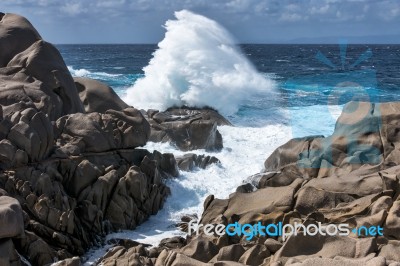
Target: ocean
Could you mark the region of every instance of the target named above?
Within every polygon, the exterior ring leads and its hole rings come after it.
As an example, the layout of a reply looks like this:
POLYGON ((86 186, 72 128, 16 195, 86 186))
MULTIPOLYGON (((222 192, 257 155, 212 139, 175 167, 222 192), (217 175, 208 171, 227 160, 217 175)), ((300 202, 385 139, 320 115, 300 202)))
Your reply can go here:
MULTIPOLYGON (((204 199, 211 194, 218 198, 225 198, 251 176, 262 171, 265 159, 280 145, 292 138, 310 135, 328 135, 332 133, 337 119, 344 104, 351 100, 365 100, 375 102, 400 101, 400 45, 301 45, 249 44, 235 45, 231 37, 220 33, 218 39, 203 31, 195 36, 201 39, 174 40, 174 34, 180 31, 168 24, 166 38, 158 45, 57 45, 72 75, 92 78, 108 84, 128 103, 138 108, 165 107, 182 104, 201 106, 208 105, 215 108, 225 115, 235 126, 220 126, 219 130, 223 136, 224 148, 221 152, 192 151, 196 153, 212 155, 220 159, 221 165, 213 165, 204 170, 199 169, 192 172, 182 172, 178 178, 166 181, 172 193, 161 211, 133 231, 123 231, 110 234, 106 239, 127 238, 156 246, 161 239, 182 234, 175 226, 183 215, 194 214, 201 216, 204 199)), ((185 154, 168 143, 149 143, 144 147, 151 151, 169 152, 179 155, 185 154)), ((94 247, 87 255, 89 266, 111 246, 94 247)))

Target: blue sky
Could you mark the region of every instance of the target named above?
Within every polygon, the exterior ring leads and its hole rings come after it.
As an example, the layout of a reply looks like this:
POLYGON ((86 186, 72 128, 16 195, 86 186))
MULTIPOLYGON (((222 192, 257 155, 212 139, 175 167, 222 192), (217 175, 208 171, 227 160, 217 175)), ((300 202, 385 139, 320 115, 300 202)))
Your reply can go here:
POLYGON ((400 0, 379 1, 375 0, 300 0, 296 1, 280 0, 96 0, 0 0, 0 11, 8 13, 18 13, 27 17, 34 25, 45 39, 54 43, 158 43, 163 37, 165 32, 162 26, 167 19, 173 18, 174 11, 185 9, 207 16, 217 21, 228 29, 240 43, 337 43, 337 40, 343 38, 356 43, 400 43, 400 0))

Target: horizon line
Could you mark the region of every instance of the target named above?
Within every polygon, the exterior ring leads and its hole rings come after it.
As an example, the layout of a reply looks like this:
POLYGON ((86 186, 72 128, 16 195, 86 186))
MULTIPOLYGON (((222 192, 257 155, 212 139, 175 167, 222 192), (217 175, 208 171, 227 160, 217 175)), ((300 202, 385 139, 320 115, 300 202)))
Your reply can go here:
MULTIPOLYGON (((328 42, 314 43, 306 43, 298 42, 300 43, 273 42, 264 43, 260 42, 247 42, 243 43, 238 43, 235 45, 338 45, 338 41, 337 43, 328 42)), ((54 45, 158 45, 158 43, 51 43, 54 45)), ((400 45, 400 42, 381 42, 383 43, 377 42, 367 42, 363 43, 355 42, 353 43, 351 42, 346 43, 349 45, 400 45)))

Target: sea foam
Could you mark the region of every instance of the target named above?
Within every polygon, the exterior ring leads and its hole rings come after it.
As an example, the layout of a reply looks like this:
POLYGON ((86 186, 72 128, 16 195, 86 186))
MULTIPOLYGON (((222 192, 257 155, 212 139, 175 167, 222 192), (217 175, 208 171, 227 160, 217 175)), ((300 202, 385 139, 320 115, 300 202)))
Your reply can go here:
POLYGON ((267 93, 275 87, 275 82, 257 71, 247 58, 242 54, 235 44, 234 40, 227 30, 213 20, 186 10, 175 12, 176 20, 168 20, 165 25, 166 31, 165 38, 159 43, 158 47, 148 65, 143 69, 145 74, 144 78, 137 80, 133 86, 127 90, 124 100, 131 105, 142 108, 154 108, 162 110, 172 106, 180 106, 185 105, 193 107, 202 107, 207 106, 215 108, 223 114, 227 115, 235 113, 244 99, 255 93, 267 93))

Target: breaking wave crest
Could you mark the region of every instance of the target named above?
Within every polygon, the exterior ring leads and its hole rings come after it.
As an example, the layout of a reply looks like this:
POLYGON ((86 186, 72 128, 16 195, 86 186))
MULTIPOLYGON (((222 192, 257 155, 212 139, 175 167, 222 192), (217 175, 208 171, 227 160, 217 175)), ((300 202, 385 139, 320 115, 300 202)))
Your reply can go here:
POLYGON ((216 22, 210 19, 186 10, 175 12, 176 20, 168 20, 165 25, 166 31, 165 37, 158 45, 159 49, 154 52, 153 57, 144 69, 145 76, 137 81, 132 87, 128 89, 124 98, 127 103, 140 108, 154 108, 162 110, 172 106, 211 107, 226 115, 235 113, 245 99, 256 93, 267 93, 275 87, 275 82, 257 71, 247 58, 240 52, 229 32, 216 22))

